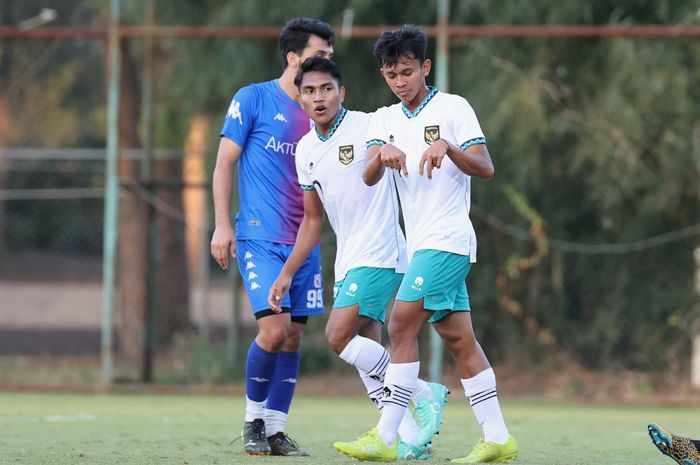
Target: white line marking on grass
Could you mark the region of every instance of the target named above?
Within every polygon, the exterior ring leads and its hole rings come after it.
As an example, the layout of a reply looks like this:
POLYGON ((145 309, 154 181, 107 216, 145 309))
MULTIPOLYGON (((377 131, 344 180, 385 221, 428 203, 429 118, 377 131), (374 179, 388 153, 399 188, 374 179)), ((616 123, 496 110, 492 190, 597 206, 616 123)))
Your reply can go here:
POLYGON ((48 415, 43 417, 43 420, 47 422, 88 422, 96 420, 96 416, 91 414, 81 413, 66 415, 48 415))

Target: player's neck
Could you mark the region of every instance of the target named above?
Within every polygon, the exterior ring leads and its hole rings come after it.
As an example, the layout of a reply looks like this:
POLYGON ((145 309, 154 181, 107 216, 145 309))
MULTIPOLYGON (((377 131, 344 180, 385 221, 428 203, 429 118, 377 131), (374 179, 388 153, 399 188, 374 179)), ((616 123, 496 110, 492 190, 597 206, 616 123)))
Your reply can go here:
POLYGON ((294 83, 294 79, 296 71, 288 67, 287 67, 282 74, 279 79, 279 84, 283 91, 293 100, 298 101, 298 90, 294 83))
POLYGON ((424 84, 420 91, 416 95, 410 102, 402 102, 407 109, 412 112, 418 107, 423 100, 429 93, 429 88, 424 84))
POLYGON ((335 124, 341 112, 340 106, 337 113, 325 124, 320 124, 315 121, 315 125, 317 133, 324 137, 328 135, 332 128, 335 124))

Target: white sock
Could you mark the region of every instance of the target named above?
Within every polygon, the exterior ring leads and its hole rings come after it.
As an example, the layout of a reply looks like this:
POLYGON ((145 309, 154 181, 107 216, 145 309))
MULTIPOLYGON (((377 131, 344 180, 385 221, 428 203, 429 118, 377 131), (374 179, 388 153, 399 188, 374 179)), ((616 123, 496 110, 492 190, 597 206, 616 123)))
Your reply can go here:
MULTIPOLYGON (((356 366, 364 382, 364 374, 370 376, 381 383, 383 383, 386 369, 390 362, 390 355, 381 344, 368 338, 357 335, 350 341, 339 355, 341 359, 352 365, 356 366)), ((430 398, 432 394, 427 382, 419 378, 415 391, 411 397, 414 402, 422 398, 430 398)), ((368 387, 368 396, 370 391, 368 387)))
MULTIPOLYGON (((417 442, 420 429, 410 411, 407 408, 398 429, 398 433, 402 441, 412 445, 417 446, 417 442)), ((383 384, 371 377, 358 367, 358 372, 367 390, 368 396, 374 403, 378 410, 381 412, 383 408, 383 404, 382 400, 383 394, 383 384)))
MULTIPOLYGON (((407 443, 416 446, 420 430, 415 420, 407 408, 398 428, 398 433, 402 440, 407 443)), ((383 394, 383 384, 370 377, 367 373, 358 368, 360 376, 364 383, 368 393, 368 397, 374 402, 377 409, 381 412, 383 408, 383 404, 382 400, 383 394)))
POLYGON ((390 361, 390 355, 382 345, 368 338, 356 335, 346 346, 339 355, 341 359, 365 372, 371 377, 383 384, 386 369, 390 361))
POLYGON ((411 397, 416 386, 420 367, 420 361, 407 363, 390 363, 386 371, 384 386, 383 407, 381 416, 377 428, 380 435, 384 443, 391 446, 396 440, 397 431, 407 409, 408 402, 411 397))
POLYGON ((418 383, 412 397, 414 403, 415 405, 416 401, 424 398, 428 398, 432 397, 432 392, 427 382, 419 378, 418 383))
POLYGON ((492 368, 488 368, 470 379, 461 379, 465 392, 465 394, 469 400, 478 423, 481 425, 485 441, 503 444, 507 441, 509 434, 500 407, 497 395, 495 375, 492 368))
POLYGON ((357 368, 359 374, 366 388, 368 397, 369 397, 381 413, 383 406, 382 402, 383 392, 383 383, 378 381, 370 376, 368 373, 359 368, 357 368))
POLYGON ((420 432, 420 428, 409 410, 410 409, 405 409, 403 417, 397 431, 402 441, 413 446, 418 446, 418 439, 420 432))
POLYGON ((266 435, 269 437, 281 431, 284 431, 286 425, 288 414, 277 410, 265 409, 265 425, 266 435))
POLYGON ((245 422, 251 422, 257 419, 265 419, 265 401, 259 402, 254 401, 246 397, 246 405, 245 422))

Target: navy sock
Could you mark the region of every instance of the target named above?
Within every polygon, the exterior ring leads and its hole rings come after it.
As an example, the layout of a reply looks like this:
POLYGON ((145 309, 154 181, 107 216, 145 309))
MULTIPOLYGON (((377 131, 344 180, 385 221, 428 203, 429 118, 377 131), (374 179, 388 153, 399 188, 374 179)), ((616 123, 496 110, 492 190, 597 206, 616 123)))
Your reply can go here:
POLYGON ((266 407, 269 410, 276 410, 284 413, 288 413, 296 385, 300 362, 300 356, 299 352, 278 352, 277 365, 270 387, 266 407))
POLYGON ((258 402, 264 402, 268 397, 274 376, 278 358, 278 353, 269 353, 259 347, 254 340, 249 347, 246 362, 246 394, 249 399, 258 402))

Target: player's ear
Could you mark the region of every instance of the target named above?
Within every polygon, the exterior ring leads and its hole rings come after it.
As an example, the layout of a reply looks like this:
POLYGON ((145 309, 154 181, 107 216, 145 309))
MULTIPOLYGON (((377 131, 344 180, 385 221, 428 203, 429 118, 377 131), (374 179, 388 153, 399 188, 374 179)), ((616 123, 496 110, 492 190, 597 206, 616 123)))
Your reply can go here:
POLYGON ((422 66, 423 75, 427 77, 431 71, 432 63, 430 59, 425 59, 422 66))
POLYGON ((289 51, 286 56, 288 65, 288 67, 292 67, 296 69, 298 69, 300 64, 299 62, 300 56, 294 52, 293 51, 289 51))
POLYGON ((339 89, 339 97, 341 105, 344 101, 345 93, 345 86, 341 85, 339 89))

